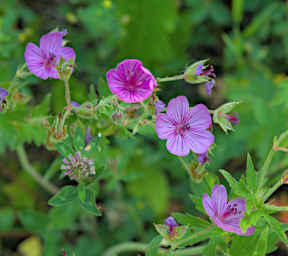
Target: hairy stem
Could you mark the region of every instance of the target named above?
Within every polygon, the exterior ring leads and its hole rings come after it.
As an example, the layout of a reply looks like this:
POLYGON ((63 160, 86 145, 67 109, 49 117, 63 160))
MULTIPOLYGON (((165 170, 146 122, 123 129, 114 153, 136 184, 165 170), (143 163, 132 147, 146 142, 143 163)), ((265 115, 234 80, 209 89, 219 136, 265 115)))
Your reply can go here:
POLYGON ((184 79, 184 75, 182 74, 180 75, 178 75, 170 77, 161 78, 157 78, 157 82, 162 83, 160 82, 164 82, 173 81, 180 80, 184 79))
POLYGON ((71 105, 71 100, 69 84, 68 80, 64 80, 65 88, 65 98, 67 106, 66 105, 66 110, 64 114, 63 118, 61 122, 61 131, 63 131, 63 128, 65 124, 65 122, 67 118, 71 113, 72 106, 71 105))
POLYGON ((194 181, 194 178, 191 172, 191 170, 188 165, 184 160, 182 157, 178 156, 178 158, 180 161, 182 165, 188 174, 192 181, 193 179, 194 181))
POLYGON ((23 145, 19 145, 16 149, 16 152, 18 156, 20 163, 23 169, 33 177, 43 188, 52 194, 56 194, 58 192, 58 188, 54 185, 44 179, 35 169, 31 164, 28 159, 26 152, 23 145))
MULTIPOLYGON (((116 256, 124 252, 129 252, 136 251, 145 252, 147 247, 147 244, 134 242, 127 242, 125 243, 119 244, 114 246, 110 248, 105 252, 104 252, 103 256, 116 256)), ((172 255, 175 256, 181 255, 185 256, 196 255, 201 254, 205 246, 199 246, 195 247, 192 247, 187 249, 179 250, 172 252, 172 255)), ((158 255, 167 255, 168 251, 165 249, 158 248, 158 255)))

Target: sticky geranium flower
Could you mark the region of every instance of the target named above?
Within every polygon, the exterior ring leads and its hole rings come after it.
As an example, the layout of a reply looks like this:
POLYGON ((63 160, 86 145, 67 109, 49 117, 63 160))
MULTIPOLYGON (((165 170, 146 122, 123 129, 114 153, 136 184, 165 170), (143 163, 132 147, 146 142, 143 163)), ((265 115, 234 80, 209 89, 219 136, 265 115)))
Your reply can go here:
POLYGON ((140 102, 151 96, 154 89, 157 85, 156 80, 149 70, 143 67, 141 61, 134 59, 128 59, 123 61, 117 65, 116 69, 112 69, 107 72, 106 76, 108 83, 108 85, 112 93, 116 94, 120 100, 130 103, 140 102))
POLYGON ((155 126, 157 135, 161 139, 167 139, 166 147, 170 153, 180 156, 188 155, 191 149, 194 153, 201 154, 207 152, 209 148, 214 142, 214 135, 210 132, 206 130, 210 127, 212 123, 208 108, 204 104, 199 104, 189 109, 189 102, 185 96, 179 96, 169 101, 166 113, 161 113, 157 115, 155 126))
POLYGON ((85 157, 81 157, 81 153, 77 151, 74 155, 74 157, 71 153, 68 157, 68 159, 64 158, 63 161, 64 164, 61 167, 61 169, 65 170, 64 174, 69 176, 70 178, 74 180, 79 181, 82 179, 91 175, 95 175, 95 168, 93 164, 93 161, 88 159, 85 157))
POLYGON ((4 110, 3 109, 3 105, 5 105, 5 96, 6 98, 9 94, 9 93, 6 89, 2 88, 0 88, 0 111, 4 110))
POLYGON ((70 59, 75 60, 75 54, 74 50, 70 47, 62 47, 63 38, 67 33, 66 29, 61 32, 51 32, 42 36, 40 40, 40 48, 36 46, 36 45, 32 43, 27 43, 24 56, 27 64, 28 69, 36 76, 41 78, 45 80, 51 78, 59 79, 58 72, 57 74, 56 66, 62 56, 66 62, 70 59))
POLYGON ((223 185, 219 185, 215 184, 212 190, 211 199, 206 193, 203 195, 202 202, 203 206, 206 212, 217 226, 226 231, 231 232, 244 236, 248 236, 252 235, 255 231, 255 227, 253 226, 249 227, 245 233, 243 233, 240 226, 240 222, 244 215, 243 213, 246 211, 246 203, 245 199, 241 198, 236 198, 230 201, 227 201, 227 194, 226 189, 223 185))

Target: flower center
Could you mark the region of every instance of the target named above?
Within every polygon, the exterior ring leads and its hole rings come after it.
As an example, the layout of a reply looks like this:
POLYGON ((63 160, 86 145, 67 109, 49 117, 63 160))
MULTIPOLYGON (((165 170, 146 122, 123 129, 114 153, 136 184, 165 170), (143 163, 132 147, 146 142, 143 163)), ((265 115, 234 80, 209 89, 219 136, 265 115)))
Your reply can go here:
POLYGON ((233 205, 229 204, 226 210, 221 218, 222 221, 228 217, 232 215, 236 215, 241 214, 241 212, 238 208, 238 206, 235 202, 233 205))
POLYGON ((46 69, 50 69, 50 68, 55 66, 56 64, 56 56, 54 54, 50 53, 49 53, 48 57, 46 59, 45 58, 44 65, 46 69))
POLYGON ((186 124, 181 123, 176 126, 176 130, 177 134, 182 134, 186 131, 190 129, 190 125, 186 123, 186 124))

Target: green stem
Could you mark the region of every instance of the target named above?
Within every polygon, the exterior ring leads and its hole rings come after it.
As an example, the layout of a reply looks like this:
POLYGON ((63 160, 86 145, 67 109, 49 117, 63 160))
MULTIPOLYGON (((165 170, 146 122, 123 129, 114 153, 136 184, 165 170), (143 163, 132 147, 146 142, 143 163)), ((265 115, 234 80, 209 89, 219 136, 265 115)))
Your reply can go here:
MULTIPOLYGON (((147 245, 143 243, 131 242, 127 242, 125 243, 119 244, 114 246, 110 248, 105 252, 104 252, 103 256, 116 256, 120 254, 120 253, 127 252, 139 251, 144 252, 146 251, 147 245)), ((196 246, 198 247, 193 247, 186 249, 180 250, 173 252, 172 256, 184 256, 197 255, 202 253, 202 252, 206 246, 196 246)), ((158 255, 167 255, 168 251, 165 249, 158 249, 158 255)))
POLYGON ((64 80, 65 88, 65 98, 67 106, 66 105, 66 110, 64 114, 63 118, 61 122, 61 131, 63 131, 63 128, 65 124, 65 122, 67 118, 71 113, 72 106, 71 105, 71 100, 69 84, 68 80, 64 80))
POLYGON ((44 179, 34 168, 29 161, 24 147, 23 145, 19 145, 16 149, 16 152, 18 156, 20 163, 23 169, 33 177, 43 188, 52 194, 56 194, 58 192, 58 188, 54 185, 44 179))
POLYGON ((283 184, 281 178, 275 185, 266 192, 263 199, 264 199, 264 203, 279 187, 283 184))
POLYGON ((187 164, 182 157, 178 156, 178 158, 180 161, 182 165, 188 174, 192 181, 193 180, 194 180, 193 176, 191 172, 191 170, 187 164))
POLYGON ((170 77, 161 78, 157 78, 157 82, 162 83, 160 82, 164 82, 173 81, 180 80, 184 79, 184 74, 180 74, 182 75, 178 75, 170 77))

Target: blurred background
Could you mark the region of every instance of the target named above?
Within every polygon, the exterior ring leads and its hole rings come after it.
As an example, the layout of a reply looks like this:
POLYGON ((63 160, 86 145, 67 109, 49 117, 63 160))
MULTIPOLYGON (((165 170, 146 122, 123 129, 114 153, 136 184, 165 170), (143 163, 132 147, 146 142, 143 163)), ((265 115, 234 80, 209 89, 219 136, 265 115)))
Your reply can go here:
MULTIPOLYGON (((287 67, 288 63, 288 1, 270 0, 129 0, 2 0, 0 4, 0 87, 6 87, 14 76, 17 66, 24 63, 24 50, 27 42, 39 43, 40 36, 58 27, 69 31, 65 38, 76 53, 76 67, 71 80, 72 100, 79 102, 87 101, 89 86, 94 85, 96 89, 108 70, 125 58, 138 58, 157 77, 175 75, 183 72, 187 66, 197 60, 209 58, 217 74, 216 85, 211 96, 207 96, 204 86, 187 84, 183 81, 167 83, 162 88, 158 96, 166 103, 176 95, 187 95, 191 105, 204 102, 211 110, 228 101, 243 101, 237 108, 241 123, 227 136, 217 127, 213 128, 216 135, 216 144, 208 171, 216 176, 221 167, 240 177, 246 165, 246 153, 250 152, 257 167, 260 167, 272 146, 273 138, 287 129, 288 91, 287 67)), ((74 252, 77 256, 102 255, 103 251, 113 245, 127 241, 149 242, 156 234, 152 223, 160 223, 172 212, 196 212, 188 193, 201 193, 201 183, 189 187, 188 177, 178 160, 167 152, 164 142, 159 141, 155 134, 140 134, 129 140, 112 136, 107 139, 111 142, 108 154, 111 160, 109 167, 115 175, 102 183, 97 201, 105 215, 95 218, 74 205, 50 209, 47 202, 50 196, 22 169, 13 150, 13 143, 0 131, 0 255, 47 256, 61 255, 61 248, 65 248, 69 256, 74 252)), ((40 103, 48 92, 52 94, 51 113, 58 114, 65 106, 64 87, 58 79, 44 81, 32 76, 25 80, 22 91, 31 96, 32 104, 40 103)), ((32 139, 25 145, 32 164, 42 175, 58 155, 56 151, 49 151, 40 143, 35 144, 32 139)), ((288 165, 288 157, 283 153, 277 153, 269 173, 271 183, 279 178, 288 165)), ((287 189, 283 186, 273 197, 273 204, 288 205, 287 189)), ((70 183, 69 179, 59 179, 59 170, 46 178, 59 186, 70 183)), ((288 223, 288 212, 278 216, 284 223, 288 223)), ((287 251, 283 248, 272 255, 288 255, 287 251)))

